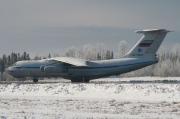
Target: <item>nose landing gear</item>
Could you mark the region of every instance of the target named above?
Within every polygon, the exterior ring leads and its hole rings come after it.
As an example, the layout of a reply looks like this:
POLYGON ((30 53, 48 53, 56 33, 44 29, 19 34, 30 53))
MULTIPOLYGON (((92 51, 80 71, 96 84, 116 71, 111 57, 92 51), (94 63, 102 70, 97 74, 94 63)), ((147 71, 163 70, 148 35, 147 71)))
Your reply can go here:
POLYGON ((90 80, 83 77, 81 78, 75 78, 71 79, 71 82, 76 83, 89 83, 90 80))

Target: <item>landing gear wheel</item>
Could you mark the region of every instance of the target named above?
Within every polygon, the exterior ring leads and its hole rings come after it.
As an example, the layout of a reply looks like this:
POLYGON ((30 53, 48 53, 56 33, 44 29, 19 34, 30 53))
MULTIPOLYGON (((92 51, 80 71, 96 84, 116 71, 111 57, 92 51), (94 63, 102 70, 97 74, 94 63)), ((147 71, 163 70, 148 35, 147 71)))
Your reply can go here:
POLYGON ((89 83, 89 80, 88 79, 84 79, 83 82, 84 83, 89 83))
POLYGON ((33 82, 36 83, 38 82, 38 79, 37 78, 33 78, 33 82))
POLYGON ((86 79, 81 80, 83 79, 79 80, 75 79, 77 80, 74 79, 70 81, 73 83, 89 83, 89 81, 90 80, 86 79))

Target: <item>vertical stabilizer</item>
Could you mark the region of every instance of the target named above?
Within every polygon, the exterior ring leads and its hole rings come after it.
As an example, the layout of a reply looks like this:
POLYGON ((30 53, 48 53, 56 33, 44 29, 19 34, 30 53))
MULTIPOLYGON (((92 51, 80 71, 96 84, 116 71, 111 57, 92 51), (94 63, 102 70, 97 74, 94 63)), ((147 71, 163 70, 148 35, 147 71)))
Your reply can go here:
POLYGON ((134 57, 140 56, 151 55, 155 56, 156 53, 161 44, 164 39, 166 35, 166 34, 171 31, 169 31, 165 29, 149 29, 151 30, 146 30, 136 31, 136 33, 139 33, 144 35, 141 38, 134 46, 126 55, 126 57, 132 57, 136 56, 134 57))

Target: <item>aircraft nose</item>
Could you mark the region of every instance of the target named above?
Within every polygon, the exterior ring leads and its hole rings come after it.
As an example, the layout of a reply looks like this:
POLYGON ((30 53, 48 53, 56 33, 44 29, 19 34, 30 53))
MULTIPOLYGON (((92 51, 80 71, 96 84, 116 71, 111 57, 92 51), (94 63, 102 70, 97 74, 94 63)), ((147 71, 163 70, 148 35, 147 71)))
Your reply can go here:
POLYGON ((14 71, 13 68, 14 67, 9 67, 5 70, 8 74, 12 75, 14 71))
POLYGON ((5 71, 10 75, 16 78, 21 78, 23 74, 21 73, 23 72, 19 71, 16 67, 10 66, 12 67, 8 67, 5 71))

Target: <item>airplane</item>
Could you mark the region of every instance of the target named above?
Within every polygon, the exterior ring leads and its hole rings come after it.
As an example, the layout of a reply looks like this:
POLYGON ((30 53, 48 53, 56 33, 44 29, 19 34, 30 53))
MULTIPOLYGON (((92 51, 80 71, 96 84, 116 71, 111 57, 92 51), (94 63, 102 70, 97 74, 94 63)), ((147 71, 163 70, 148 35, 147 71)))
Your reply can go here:
POLYGON ((166 34, 171 31, 164 29, 144 29, 146 30, 141 30, 135 32, 139 34, 143 34, 143 35, 140 39, 129 51, 125 56, 119 59, 101 60, 92 61, 88 60, 69 57, 57 57, 46 59, 39 60, 21 61, 16 62, 15 64, 11 66, 6 69, 7 72, 14 77, 19 78, 33 77, 32 78, 34 83, 37 83, 39 78, 42 77, 60 77, 71 80, 71 82, 88 82, 91 80, 95 79, 114 75, 118 75, 139 69, 156 63, 158 62, 158 58, 156 54, 157 51, 159 47, 164 39, 166 35, 166 34))

